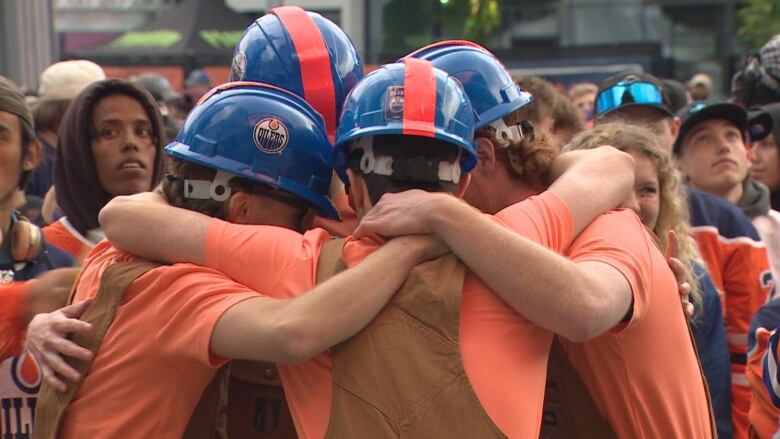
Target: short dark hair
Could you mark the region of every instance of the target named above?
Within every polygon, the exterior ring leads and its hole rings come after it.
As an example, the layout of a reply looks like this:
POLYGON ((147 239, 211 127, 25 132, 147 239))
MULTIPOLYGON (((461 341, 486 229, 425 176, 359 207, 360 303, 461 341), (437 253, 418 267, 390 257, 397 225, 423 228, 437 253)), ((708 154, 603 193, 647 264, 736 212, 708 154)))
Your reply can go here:
POLYGON ((568 97, 562 94, 558 93, 556 97, 552 115, 554 120, 553 131, 557 134, 562 131, 569 132, 572 137, 585 129, 584 122, 582 116, 568 97))
MULTIPOLYGON (((20 128, 21 160, 23 161, 26 157, 33 142, 37 141, 33 127, 26 123, 23 118, 17 116, 19 122, 20 128)), ((24 189, 32 173, 32 169, 28 171, 22 171, 18 185, 19 189, 24 189)))
POLYGON ((56 133, 67 110, 71 100, 57 99, 44 99, 37 102, 33 107, 32 112, 36 130, 39 132, 51 131, 56 133))
POLYGON ((771 104, 771 103, 780 102, 780 95, 776 92, 762 83, 759 77, 748 75, 740 75, 739 72, 732 82, 732 91, 733 99, 738 103, 746 107, 750 107, 771 104))
MULTIPOLYGON (((404 162, 409 163, 422 160, 433 169, 438 169, 438 164, 442 162, 454 162, 458 160, 459 149, 456 145, 439 139, 419 136, 405 135, 381 135, 373 137, 373 149, 375 156, 394 156, 394 166, 400 165, 404 162)), ((347 166, 355 172, 363 176, 371 202, 375 205, 384 193, 395 193, 413 189, 419 189, 432 192, 456 193, 458 185, 454 183, 437 180, 418 180, 373 174, 364 174, 361 169, 360 163, 363 153, 360 148, 356 148, 348 156, 347 166)))
MULTIPOLYGON (((212 199, 193 199, 184 197, 184 179, 213 180, 218 170, 169 156, 165 156, 165 163, 168 173, 162 182, 162 193, 171 205, 200 213, 227 221, 227 201, 216 201, 212 199)), ((307 201, 293 194, 250 179, 235 177, 228 182, 232 190, 256 194, 262 194, 300 208, 299 214, 300 218, 299 225, 303 225, 306 217, 313 206, 307 201)))

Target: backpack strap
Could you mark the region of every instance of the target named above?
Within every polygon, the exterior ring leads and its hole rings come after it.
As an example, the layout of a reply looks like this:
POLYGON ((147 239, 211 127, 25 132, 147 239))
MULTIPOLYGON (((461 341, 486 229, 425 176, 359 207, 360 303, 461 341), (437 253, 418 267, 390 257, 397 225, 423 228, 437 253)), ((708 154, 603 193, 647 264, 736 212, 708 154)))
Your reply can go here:
MULTIPOLYGON (((93 328, 89 331, 75 334, 70 339, 75 343, 95 353, 99 350, 101 343, 111 324, 127 288, 138 278, 149 271, 163 264, 144 261, 133 261, 131 262, 119 262, 110 266, 102 273, 98 293, 82 316, 80 320, 91 323, 93 328)), ((36 410, 34 425, 34 438, 56 439, 60 422, 65 411, 80 387, 80 383, 70 383, 66 392, 60 393, 44 381, 41 385, 36 410)), ((84 377, 89 371, 92 361, 84 361, 65 356, 66 362, 84 377)))

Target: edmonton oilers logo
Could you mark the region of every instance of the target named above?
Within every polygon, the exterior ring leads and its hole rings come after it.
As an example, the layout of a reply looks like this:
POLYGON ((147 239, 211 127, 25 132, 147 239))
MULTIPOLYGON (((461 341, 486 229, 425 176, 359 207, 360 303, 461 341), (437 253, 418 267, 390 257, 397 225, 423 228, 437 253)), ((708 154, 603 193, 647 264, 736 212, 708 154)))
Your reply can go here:
POLYGON ((387 90, 385 98, 385 120, 395 121, 403 119, 404 101, 404 86, 389 86, 387 90))
POLYGON ((244 51, 237 51, 234 56, 232 62, 231 66, 232 74, 231 80, 235 81, 239 81, 244 79, 245 70, 246 66, 246 57, 244 51))
POLYGON ((42 378, 39 367, 37 363, 29 352, 25 351, 18 357, 14 357, 11 361, 10 373, 14 383, 19 389, 29 394, 36 394, 39 390, 42 378))
POLYGON ((281 120, 274 118, 267 118, 261 120, 255 125, 253 135, 254 141, 259 150, 271 154, 279 154, 284 150, 288 143, 289 139, 288 129, 281 120))

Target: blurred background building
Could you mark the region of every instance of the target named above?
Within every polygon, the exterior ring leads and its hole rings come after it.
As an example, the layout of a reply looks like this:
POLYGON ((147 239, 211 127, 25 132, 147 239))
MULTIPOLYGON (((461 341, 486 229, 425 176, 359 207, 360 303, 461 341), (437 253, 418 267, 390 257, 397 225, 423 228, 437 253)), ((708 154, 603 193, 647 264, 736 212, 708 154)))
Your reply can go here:
POLYGON ((464 38, 479 41, 498 54, 511 71, 545 76, 565 85, 582 80, 596 81, 616 71, 634 69, 683 80, 700 71, 713 76, 716 88, 723 90, 747 50, 754 49, 774 33, 780 32, 780 0, 0 0, 0 73, 33 88, 39 71, 53 61, 84 56, 105 66, 109 74, 120 76, 152 68, 166 75, 177 88, 189 71, 204 66, 214 82, 223 82, 227 74, 232 46, 252 20, 274 6, 293 4, 318 12, 337 23, 352 37, 368 65, 389 62, 426 43, 447 38, 464 38))

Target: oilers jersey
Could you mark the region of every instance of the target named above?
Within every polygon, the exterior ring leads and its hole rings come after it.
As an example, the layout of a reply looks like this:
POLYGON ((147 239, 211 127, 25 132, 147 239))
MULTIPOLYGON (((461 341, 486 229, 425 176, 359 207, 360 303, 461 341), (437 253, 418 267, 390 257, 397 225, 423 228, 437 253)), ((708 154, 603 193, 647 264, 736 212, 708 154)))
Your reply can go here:
POLYGON ((774 283, 765 246, 748 218, 735 206, 722 198, 689 188, 688 193, 692 230, 702 255, 723 303, 727 340, 731 361, 732 402, 734 438, 747 437, 748 418, 751 396, 750 386, 746 374, 749 326, 754 315, 774 294, 774 283))

